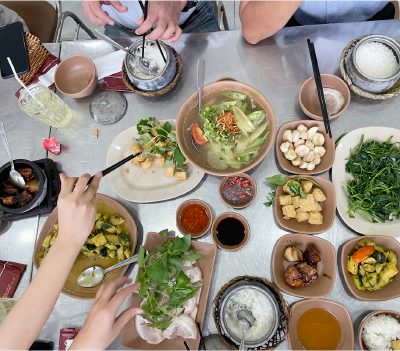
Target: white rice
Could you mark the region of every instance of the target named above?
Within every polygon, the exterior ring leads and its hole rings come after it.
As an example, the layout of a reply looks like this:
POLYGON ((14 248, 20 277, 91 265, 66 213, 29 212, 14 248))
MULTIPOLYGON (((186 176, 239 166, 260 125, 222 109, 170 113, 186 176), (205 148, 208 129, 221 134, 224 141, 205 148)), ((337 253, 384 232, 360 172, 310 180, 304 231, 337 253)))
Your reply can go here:
POLYGON ((234 335, 240 340, 242 332, 242 326, 238 320, 236 314, 238 310, 245 309, 249 310, 255 319, 254 325, 246 331, 245 338, 246 341, 257 341, 263 338, 269 331, 272 327, 273 321, 273 309, 270 302, 266 296, 258 291, 250 288, 241 290, 231 297, 227 304, 225 318, 226 325, 233 335, 234 335))
POLYGON ((388 315, 380 315, 371 317, 369 321, 365 325, 362 332, 362 337, 363 341, 369 350, 391 350, 391 341, 393 340, 400 339, 400 323, 394 318, 388 315))
POLYGON ((377 42, 368 42, 359 46, 356 53, 356 62, 360 70, 365 74, 370 77, 375 78, 387 78, 392 76, 398 71, 399 65, 393 52, 385 45, 381 43, 377 42))
MULTIPOLYGON (((165 63, 158 47, 155 43, 146 42, 144 49, 144 57, 152 61, 158 65, 159 69, 158 74, 162 72, 165 66, 165 63)), ((130 70, 136 78, 145 79, 150 79, 156 76, 149 75, 143 72, 136 66, 133 57, 129 61, 130 70)), ((141 45, 135 49, 135 54, 141 56, 142 54, 142 47, 141 45)), ((165 57, 168 57, 163 47, 161 48, 165 57)))

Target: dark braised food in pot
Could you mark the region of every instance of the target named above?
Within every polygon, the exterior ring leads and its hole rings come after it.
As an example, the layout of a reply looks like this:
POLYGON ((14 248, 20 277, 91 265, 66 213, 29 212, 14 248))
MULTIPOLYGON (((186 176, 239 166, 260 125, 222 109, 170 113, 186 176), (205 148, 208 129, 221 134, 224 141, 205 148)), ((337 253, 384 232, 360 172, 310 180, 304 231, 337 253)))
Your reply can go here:
POLYGON ((20 168, 16 170, 21 174, 25 181, 25 188, 21 189, 12 185, 8 179, 2 182, 3 188, 0 192, 0 199, 3 205, 11 208, 15 208, 22 207, 28 204, 34 198, 36 194, 39 190, 39 180, 33 180, 33 170, 30 168, 20 168))

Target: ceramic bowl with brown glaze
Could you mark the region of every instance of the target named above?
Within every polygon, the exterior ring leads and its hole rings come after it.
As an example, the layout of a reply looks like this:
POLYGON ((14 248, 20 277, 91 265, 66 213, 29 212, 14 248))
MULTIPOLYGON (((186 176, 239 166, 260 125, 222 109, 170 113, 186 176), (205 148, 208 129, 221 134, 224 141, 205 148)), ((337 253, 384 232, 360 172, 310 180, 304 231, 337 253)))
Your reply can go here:
POLYGON ((251 169, 260 163, 266 156, 273 144, 276 130, 276 125, 274 112, 268 100, 258 91, 252 87, 246 84, 235 81, 231 80, 219 81, 206 85, 203 90, 203 97, 202 106, 205 106, 213 97, 218 96, 223 92, 231 91, 244 93, 251 98, 265 111, 269 121, 269 124, 266 130, 269 131, 269 135, 259 150, 258 155, 248 163, 239 169, 230 168, 221 170, 211 167, 202 153, 197 150, 192 139, 191 132, 191 127, 193 123, 201 121, 198 112, 198 91, 194 92, 186 101, 182 106, 178 114, 176 122, 177 141, 183 154, 188 161, 197 168, 207 173, 219 176, 228 176, 237 174, 239 172, 245 172, 251 169))
POLYGON ((277 242, 274 249, 272 260, 272 272, 275 283, 281 291, 291 295, 306 298, 323 298, 328 296, 333 289, 336 276, 337 263, 336 262, 336 254, 334 246, 328 241, 318 237, 300 234, 288 234, 281 237, 277 242), (301 262, 290 262, 284 259, 284 252, 287 246, 293 246, 299 249, 304 253, 307 247, 313 243, 313 251, 321 257, 321 261, 317 265, 317 270, 319 278, 311 283, 304 286, 293 289, 286 284, 284 274, 287 267, 291 265, 296 265, 301 262))
POLYGON ((249 180, 253 188, 253 193, 251 197, 250 197, 248 201, 242 204, 235 204, 227 199, 224 195, 223 193, 223 189, 226 182, 231 176, 227 176, 222 179, 219 185, 219 194, 223 202, 229 206, 230 207, 237 209, 241 209, 246 207, 250 205, 254 200, 257 194, 257 185, 254 179, 250 176, 245 173, 240 173, 233 176, 232 177, 238 177, 245 178, 249 180))
MULTIPOLYGON (((124 275, 130 265, 128 265, 113 270, 105 274, 103 281, 95 287, 86 288, 79 286, 75 280, 71 281, 67 279, 61 292, 65 295, 74 298, 87 300, 94 299, 99 288, 105 283, 110 282, 124 275)), ((132 254, 135 250, 137 241, 137 228, 134 220, 128 211, 117 201, 103 194, 97 194, 97 205, 104 204, 110 207, 125 219, 125 223, 131 244, 132 254)), ((58 223, 58 207, 56 207, 50 215, 43 226, 36 243, 33 254, 33 262, 36 268, 39 269, 39 261, 37 257, 38 253, 46 249, 42 246, 43 241, 51 232, 54 224, 58 223)), ((74 263, 74 265, 71 270, 71 275, 74 271, 78 276, 83 270, 96 265, 106 269, 112 264, 107 262, 107 260, 96 260, 92 258, 86 258, 80 262, 84 262, 84 267, 80 267, 80 272, 76 272, 77 268, 74 263)))
MULTIPOLYGON (((299 93, 299 100, 300 106, 304 113, 309 117, 316 120, 323 120, 317 89, 314 77, 310 77, 302 86, 299 93)), ((349 104, 350 100, 350 91, 346 83, 340 78, 334 75, 328 74, 321 74, 321 80, 323 88, 331 88, 337 90, 341 92, 344 98, 344 104, 340 111, 336 114, 329 116, 329 119, 333 119, 339 116, 346 109, 349 104)))
MULTIPOLYGON (((389 283, 381 289, 373 291, 365 290, 358 290, 355 285, 351 274, 347 269, 347 257, 353 255, 356 250, 355 245, 364 238, 368 238, 385 250, 389 250, 394 252, 399 259, 400 255, 400 242, 396 238, 380 235, 375 236, 360 236, 349 241, 344 244, 341 253, 341 265, 342 273, 348 288, 355 297, 361 300, 368 301, 381 301, 388 300, 400 297, 400 280, 396 275, 394 281, 389 283)), ((399 269, 399 264, 397 264, 397 269, 399 269)))
MULTIPOLYGON (((317 225, 309 224, 308 221, 298 222, 296 218, 288 219, 284 219, 282 209, 282 207, 279 202, 279 194, 283 195, 287 195, 283 190, 282 186, 277 187, 276 191, 277 193, 277 199, 274 200, 275 212, 276 220, 282 227, 294 232, 302 234, 319 234, 328 231, 332 226, 335 218, 336 210, 336 200, 335 191, 332 182, 326 178, 311 176, 306 176, 311 180, 320 185, 318 186, 313 185, 313 189, 318 187, 324 193, 327 198, 324 202, 319 202, 322 209, 321 213, 323 217, 323 225, 317 225)), ((290 179, 295 179, 295 176, 286 177, 285 182, 290 179)))
POLYGON ((250 227, 246 219, 241 215, 234 212, 225 212, 216 217, 211 228, 211 233, 213 242, 220 248, 226 251, 236 251, 240 249, 245 246, 248 242, 250 237, 250 227), (233 246, 225 245, 220 242, 217 236, 216 232, 218 225, 222 220, 228 218, 234 218, 238 220, 243 224, 245 231, 245 235, 243 240, 240 244, 233 246))
POLYGON ((358 330, 358 340, 360 347, 361 350, 365 350, 365 351, 369 350, 364 343, 362 339, 362 332, 366 323, 374 316, 382 315, 382 314, 390 316, 394 318, 400 323, 400 313, 392 310, 379 310, 371 313, 366 316, 361 323, 358 330))
POLYGON ((95 66, 91 59, 83 55, 73 55, 64 59, 57 67, 54 76, 55 85, 59 91, 65 95, 75 98, 81 98, 90 95, 96 87, 98 79, 95 66))
POLYGON ((282 124, 277 134, 276 145, 276 153, 277 159, 281 167, 288 172, 293 174, 304 175, 309 175, 321 173, 326 171, 330 169, 333 165, 335 158, 335 142, 334 137, 330 138, 325 131, 324 123, 320 121, 304 120, 297 120, 282 124), (286 159, 284 153, 280 150, 280 146, 283 142, 283 135, 284 131, 289 130, 296 130, 300 123, 304 125, 309 129, 313 127, 318 127, 318 132, 322 134, 325 138, 324 147, 326 151, 325 155, 321 159, 321 163, 315 166, 315 170, 309 171, 306 169, 302 169, 298 166, 294 166, 290 160, 286 159))
POLYGON ((192 238, 199 238, 205 235, 209 230, 212 224, 212 213, 211 209, 208 204, 203 201, 196 199, 191 199, 183 202, 178 208, 176 214, 176 224, 178 229, 181 233, 185 235, 190 234, 192 238), (209 220, 208 224, 204 230, 198 233, 191 233, 185 230, 182 226, 181 221, 180 219, 183 211, 187 206, 192 205, 192 204, 196 204, 204 207, 206 211, 209 218, 209 220))
POLYGON ((349 311, 341 303, 323 299, 315 299, 313 298, 296 302, 291 308, 291 316, 288 325, 288 339, 290 350, 304 350, 303 346, 300 342, 297 333, 297 324, 302 314, 311 309, 322 309, 327 311, 334 315, 340 325, 341 331, 341 340, 336 350, 354 350, 354 333, 352 320, 349 311))

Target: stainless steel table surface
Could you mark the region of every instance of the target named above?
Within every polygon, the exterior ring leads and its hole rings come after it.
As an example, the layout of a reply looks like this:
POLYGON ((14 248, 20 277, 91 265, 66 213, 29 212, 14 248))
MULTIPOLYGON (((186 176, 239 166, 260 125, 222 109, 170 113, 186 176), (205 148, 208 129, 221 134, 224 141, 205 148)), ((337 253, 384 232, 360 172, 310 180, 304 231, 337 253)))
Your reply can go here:
MULTIPOLYGON (((170 92, 157 98, 147 98, 131 93, 124 94, 129 102, 126 114, 119 122, 108 126, 98 125, 91 119, 88 109, 89 101, 100 91, 101 81, 92 96, 75 100, 66 96, 62 97, 69 106, 79 112, 83 121, 82 127, 69 136, 53 129, 51 133, 64 145, 63 152, 57 156, 50 155, 67 175, 78 176, 86 172, 93 174, 105 168, 107 151, 112 140, 122 131, 136 124, 142 118, 153 116, 160 119, 175 118, 182 104, 196 89, 196 62, 201 56, 206 62, 206 83, 211 83, 223 77, 233 77, 256 88, 269 100, 274 110, 278 128, 283 122, 306 119, 298 104, 299 89, 306 79, 313 75, 306 41, 307 37, 314 41, 321 72, 339 75, 339 60, 343 47, 354 38, 370 33, 385 34, 400 40, 400 21, 389 21, 295 27, 282 29, 275 36, 256 45, 250 45, 243 39, 240 31, 231 31, 212 33, 184 34, 174 47, 183 59, 183 71, 176 87, 170 92), (97 140, 92 133, 94 127, 101 131, 97 140)), ((212 314, 212 302, 219 289, 231 279, 239 275, 262 276, 272 281, 271 258, 275 243, 287 231, 279 227, 274 218, 273 209, 263 206, 271 189, 264 178, 282 172, 276 161, 273 148, 260 165, 248 172, 257 181, 258 187, 257 199, 247 208, 239 211, 250 223, 251 235, 248 245, 235 253, 218 250, 203 330, 205 335, 216 332, 212 314)), ((108 179, 102 179, 99 192, 117 199, 130 211, 138 225, 140 244, 148 231, 159 231, 165 228, 176 230, 175 212, 179 204, 188 199, 195 198, 205 200, 212 208, 214 217, 230 209, 219 198, 217 189, 221 178, 206 175, 198 187, 189 193, 178 198, 156 204, 139 204, 125 201, 113 192, 108 179)), ((399 97, 383 101, 372 101, 352 94, 350 105, 342 115, 331 122, 334 138, 360 127, 377 125, 394 127, 400 104, 399 97)), ((41 337, 57 340, 60 327, 77 327, 82 324, 91 306, 91 302, 78 301, 62 295, 59 299, 50 319, 42 331, 41 337)), ((356 333, 361 319, 369 310, 384 309, 400 309, 400 299, 381 302, 364 302, 356 299, 345 289, 342 275, 338 271, 333 291, 327 298, 344 304, 350 310, 356 333)), ((115 50, 101 41, 63 42, 61 52, 61 58, 78 53, 94 58, 115 50)), ((332 228, 319 236, 331 242, 337 249, 339 263, 341 244, 357 236, 345 226, 337 217, 332 228)), ((119 336, 108 348, 121 349, 119 336)), ((290 304, 300 299, 284 294, 286 301, 290 304)), ((213 243, 208 234, 199 241, 213 243)), ((136 266, 128 275, 134 279, 136 274, 136 266)), ((289 344, 285 341, 278 349, 287 349, 289 344)), ((130 40, 122 39, 121 44, 129 45, 130 40)), ((327 172, 320 176, 329 177, 327 172)), ((124 307, 129 306, 126 300, 124 307)))
MULTIPOLYGON (((21 110, 18 104, 18 99, 14 95, 20 86, 14 77, 6 80, 0 79, 0 121, 4 123, 12 154, 15 159, 21 158, 31 160, 36 160, 46 158, 47 152, 42 146, 42 139, 48 137, 50 132, 50 127, 35 120, 21 110)), ((27 268, 22 277, 15 294, 16 298, 20 297, 27 287, 31 279, 32 269, 32 255, 37 233, 38 223, 38 216, 24 220, 9 222, 3 222, 0 226, 0 260, 11 261, 26 264, 27 268)), ((61 45, 57 43, 43 44, 54 56, 59 57, 60 49, 61 45)), ((0 145, 0 166, 9 161, 8 155, 1 140, 0 145)))

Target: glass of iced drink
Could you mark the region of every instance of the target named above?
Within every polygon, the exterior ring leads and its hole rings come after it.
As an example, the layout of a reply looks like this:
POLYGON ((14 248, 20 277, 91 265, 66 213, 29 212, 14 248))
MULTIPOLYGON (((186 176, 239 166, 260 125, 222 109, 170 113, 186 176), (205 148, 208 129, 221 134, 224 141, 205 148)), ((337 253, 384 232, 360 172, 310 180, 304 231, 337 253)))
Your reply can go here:
POLYGON ((32 117, 40 121, 57 128, 60 129, 67 127, 72 121, 73 112, 55 93, 45 86, 39 83, 36 83, 29 86, 30 91, 40 103, 40 105, 24 88, 21 92, 19 99, 19 105, 22 110, 32 117))

